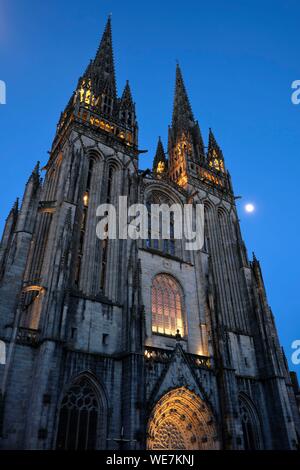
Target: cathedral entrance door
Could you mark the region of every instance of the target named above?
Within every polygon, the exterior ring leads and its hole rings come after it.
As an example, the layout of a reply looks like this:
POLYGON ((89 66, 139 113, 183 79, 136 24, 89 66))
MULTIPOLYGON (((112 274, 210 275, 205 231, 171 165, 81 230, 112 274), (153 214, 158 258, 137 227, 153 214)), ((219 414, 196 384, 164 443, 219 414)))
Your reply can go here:
POLYGON ((200 450, 219 449, 219 444, 213 417, 206 403, 195 393, 183 387, 172 390, 164 395, 156 404, 153 409, 149 419, 147 431, 147 450, 200 450))

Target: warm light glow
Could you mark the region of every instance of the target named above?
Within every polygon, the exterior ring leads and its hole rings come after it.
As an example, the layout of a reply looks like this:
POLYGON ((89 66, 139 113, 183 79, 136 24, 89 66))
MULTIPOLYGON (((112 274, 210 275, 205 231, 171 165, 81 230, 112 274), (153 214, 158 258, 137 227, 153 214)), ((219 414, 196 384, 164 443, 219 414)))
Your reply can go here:
POLYGON ((89 196, 87 192, 85 192, 83 198, 83 203, 86 208, 88 205, 89 200, 89 196))
POLYGON ((255 208, 253 204, 251 203, 249 203, 245 205, 245 208, 246 212, 250 213, 254 212, 255 208))
POLYGON ((178 329, 180 335, 184 337, 183 310, 183 296, 181 287, 173 277, 167 274, 159 274, 154 278, 152 286, 152 332, 162 334, 173 336, 176 336, 178 329))
POLYGON ((98 102, 99 102, 99 98, 95 97, 91 92, 91 85, 92 87, 91 80, 87 82, 84 80, 79 91, 80 102, 85 104, 88 105, 97 106, 98 102))
POLYGON ((161 161, 160 161, 157 166, 157 171, 156 169, 157 173, 159 173, 160 174, 164 172, 165 168, 165 163, 161 161))
POLYGON ((178 185, 182 187, 183 187, 187 184, 188 180, 187 176, 188 175, 185 174, 181 175, 177 182, 178 185))
POLYGON ((221 180, 216 177, 212 174, 210 172, 201 170, 201 174, 202 178, 206 181, 208 181, 217 185, 223 186, 223 184, 221 180))
POLYGON ((37 285, 31 285, 27 286, 23 288, 23 292, 26 292, 37 291, 41 293, 44 293, 45 292, 45 288, 41 286, 37 285))
POLYGON ((202 399, 195 393, 183 387, 172 390, 164 395, 156 404, 151 413, 147 428, 147 450, 194 450, 219 449, 219 444, 216 438, 217 432, 211 412, 202 399))

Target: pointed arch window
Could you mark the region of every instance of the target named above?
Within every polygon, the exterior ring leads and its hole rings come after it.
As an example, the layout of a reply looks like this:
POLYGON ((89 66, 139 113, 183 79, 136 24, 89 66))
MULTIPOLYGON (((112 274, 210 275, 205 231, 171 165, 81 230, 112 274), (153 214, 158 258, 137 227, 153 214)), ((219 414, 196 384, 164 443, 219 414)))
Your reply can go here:
POLYGON ((90 158, 89 161, 88 171, 85 190, 83 194, 82 199, 83 206, 81 218, 80 229, 79 243, 77 260, 75 272, 75 285, 78 286, 80 281, 81 267, 83 254, 83 250, 86 228, 88 211, 90 195, 90 191, 93 171, 94 163, 95 163, 93 158, 90 158))
POLYGON ((87 378, 83 377, 73 384, 63 398, 60 409, 56 448, 62 450, 92 450, 96 448, 97 442, 97 434, 99 414, 99 401, 95 390, 91 383, 87 378))
POLYGON ((159 235, 159 239, 151 238, 151 205, 156 204, 160 205, 163 204, 172 205, 172 203, 168 197, 161 193, 156 191, 152 191, 151 195, 146 204, 148 213, 148 238, 146 242, 146 247, 155 249, 161 251, 166 254, 169 254, 175 256, 176 254, 175 232, 174 229, 174 212, 170 212, 170 225, 169 229, 170 236, 167 240, 162 238, 162 231, 161 218, 160 220, 159 235))
POLYGON ((102 109, 103 113, 107 115, 111 115, 112 114, 113 106, 113 99, 109 96, 107 94, 103 94, 102 97, 102 109))
POLYGON ((262 448, 261 443, 261 437, 260 424, 258 416, 254 406, 249 399, 242 395, 239 398, 239 408, 240 416, 242 427, 244 443, 244 450, 258 450, 262 448))
MULTIPOLYGON (((100 286, 101 292, 105 290, 106 275, 107 269, 108 247, 108 239, 104 239, 101 243, 102 254, 101 269, 100 282, 100 286)), ((110 165, 108 169, 107 189, 106 194, 106 201, 107 203, 111 203, 111 202, 113 195, 115 173, 116 169, 114 165, 110 165)), ((106 225, 105 229, 107 232, 108 228, 106 225)))
POLYGON ((183 292, 181 287, 177 280, 171 275, 162 273, 157 275, 153 280, 152 287, 152 332, 162 334, 174 336, 179 333, 182 336, 184 336, 184 311, 183 292))

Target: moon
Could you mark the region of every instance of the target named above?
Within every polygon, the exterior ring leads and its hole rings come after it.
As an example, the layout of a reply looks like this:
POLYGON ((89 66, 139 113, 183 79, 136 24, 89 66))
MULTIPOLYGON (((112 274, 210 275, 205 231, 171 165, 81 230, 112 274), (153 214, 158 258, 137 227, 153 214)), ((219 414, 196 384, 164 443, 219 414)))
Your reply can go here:
POLYGON ((247 213, 251 213, 254 212, 255 208, 255 207, 252 203, 248 203, 245 205, 245 209, 247 213))

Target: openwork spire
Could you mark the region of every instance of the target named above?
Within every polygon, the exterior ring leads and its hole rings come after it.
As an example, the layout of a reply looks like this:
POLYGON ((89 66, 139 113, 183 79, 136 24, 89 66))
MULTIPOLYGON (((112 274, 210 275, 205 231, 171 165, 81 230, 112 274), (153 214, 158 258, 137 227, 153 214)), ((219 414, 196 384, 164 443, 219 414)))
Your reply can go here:
POLYGON ((116 94, 116 84, 114 64, 113 51, 112 41, 111 18, 109 17, 98 49, 93 63, 93 66, 97 68, 97 71, 102 82, 107 86, 109 86, 111 93, 115 98, 116 94))
POLYGON ((195 121, 184 83, 181 71, 179 64, 177 64, 176 69, 175 93, 174 100, 173 112, 172 121, 172 125, 174 128, 181 129, 187 128, 189 125, 195 121))

